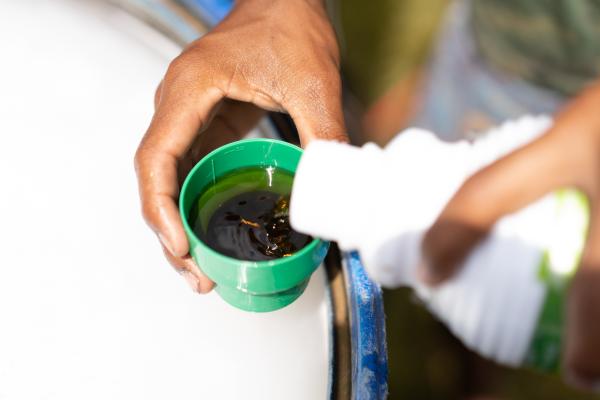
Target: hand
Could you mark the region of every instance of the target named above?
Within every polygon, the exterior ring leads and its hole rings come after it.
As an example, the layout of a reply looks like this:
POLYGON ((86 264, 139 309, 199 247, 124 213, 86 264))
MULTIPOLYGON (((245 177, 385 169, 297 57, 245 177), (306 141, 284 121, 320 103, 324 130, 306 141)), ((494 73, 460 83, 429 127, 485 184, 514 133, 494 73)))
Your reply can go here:
POLYGON ((259 108, 289 112, 296 124, 303 145, 316 137, 337 140, 346 140, 341 104, 341 85, 338 71, 339 57, 335 35, 320 0, 243 0, 238 2, 230 15, 211 32, 192 44, 171 63, 155 98, 155 115, 136 153, 135 161, 144 218, 160 240, 167 258, 176 269, 182 272, 195 290, 202 293, 210 291, 213 285, 195 265, 189 254, 189 247, 176 205, 181 183, 191 166, 210 150, 230 141, 241 138, 258 120, 262 114, 259 108))
POLYGON ((561 187, 575 187, 581 190, 589 197, 592 212, 587 241, 580 265, 570 287, 567 310, 566 344, 563 359, 568 379, 577 386, 589 388, 596 386, 600 380, 600 211, 600 114, 600 84, 596 84, 573 101, 556 117, 554 126, 542 137, 490 165, 469 178, 448 204, 426 235, 423 244, 425 259, 422 275, 429 284, 438 284, 452 275, 472 248, 481 241, 492 227, 502 216, 514 212, 550 192, 561 187))

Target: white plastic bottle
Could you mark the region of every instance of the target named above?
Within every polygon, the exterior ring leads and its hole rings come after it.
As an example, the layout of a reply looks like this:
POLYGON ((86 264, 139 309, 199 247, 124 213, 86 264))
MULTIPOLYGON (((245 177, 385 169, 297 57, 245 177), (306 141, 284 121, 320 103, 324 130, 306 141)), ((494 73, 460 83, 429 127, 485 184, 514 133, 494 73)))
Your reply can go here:
POLYGON ((555 370, 560 362, 563 302, 568 281, 578 263, 587 230, 588 214, 585 198, 578 191, 566 189, 548 195, 518 212, 501 219, 484 242, 473 251, 455 277, 435 288, 426 287, 416 276, 416 269, 421 259, 421 241, 424 234, 462 183, 477 170, 537 137, 549 128, 551 121, 548 117, 526 117, 505 124, 472 143, 465 141, 450 143, 443 142, 427 131, 412 129, 403 132, 384 149, 369 143, 361 148, 338 143, 317 141, 310 144, 304 154, 297 171, 292 196, 290 214, 292 226, 297 230, 337 242, 342 250, 358 250, 368 273, 376 281, 386 287, 411 286, 434 314, 448 326, 469 348, 506 365, 526 365, 545 370, 555 370))

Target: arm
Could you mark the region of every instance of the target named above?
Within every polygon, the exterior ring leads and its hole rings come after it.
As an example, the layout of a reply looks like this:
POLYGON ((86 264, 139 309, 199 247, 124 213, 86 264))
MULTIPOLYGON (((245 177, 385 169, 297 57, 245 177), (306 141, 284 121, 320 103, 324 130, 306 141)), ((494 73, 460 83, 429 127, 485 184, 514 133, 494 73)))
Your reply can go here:
POLYGON ((424 265, 423 274, 432 285, 442 282, 454 273, 468 253, 484 238, 496 221, 506 214, 516 211, 551 191, 564 186, 577 187, 588 196, 592 211, 586 247, 582 256, 581 264, 572 282, 569 295, 567 337, 564 359, 568 378, 580 386, 591 387, 600 377, 600 256, 600 192, 600 83, 596 83, 583 92, 555 117, 555 124, 544 136, 484 169, 467 180, 445 208, 425 238, 423 248, 427 261, 424 265))
POLYGON ((423 234, 433 223, 451 197, 471 174, 502 156, 540 136, 552 124, 548 117, 526 117, 516 121, 503 125, 487 133, 485 138, 474 143, 464 141, 452 143, 444 142, 430 132, 419 129, 408 129, 397 136, 383 149, 373 144, 367 144, 361 148, 334 142, 314 141, 305 150, 296 173, 290 208, 291 223, 296 230, 327 239, 336 240, 342 250, 358 250, 369 275, 382 285, 391 287, 415 284, 414 268, 421 259, 420 245, 423 234))

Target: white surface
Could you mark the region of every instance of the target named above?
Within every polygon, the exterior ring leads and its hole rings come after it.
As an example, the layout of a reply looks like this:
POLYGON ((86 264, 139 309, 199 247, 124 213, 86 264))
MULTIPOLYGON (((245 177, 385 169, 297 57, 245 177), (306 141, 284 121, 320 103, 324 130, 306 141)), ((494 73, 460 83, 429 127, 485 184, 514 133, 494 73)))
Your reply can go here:
POLYGON ((213 294, 202 296, 192 293, 164 261, 155 238, 141 220, 132 163, 133 152, 151 116, 152 94, 176 48, 120 12, 85 1, 0 0, 0 399, 324 399, 327 387, 328 339, 323 271, 316 272, 305 295, 290 307, 275 313, 257 315, 234 310, 213 294))

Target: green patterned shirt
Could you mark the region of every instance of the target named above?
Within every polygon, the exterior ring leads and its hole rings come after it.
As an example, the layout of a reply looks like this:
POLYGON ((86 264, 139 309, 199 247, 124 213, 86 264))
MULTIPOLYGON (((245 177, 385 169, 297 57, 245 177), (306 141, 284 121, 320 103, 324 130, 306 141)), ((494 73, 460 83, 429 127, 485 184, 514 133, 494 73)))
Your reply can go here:
POLYGON ((573 95, 593 80, 600 76, 600 0, 473 0, 473 24, 476 41, 480 52, 486 61, 492 65, 540 86, 546 87, 565 95, 573 95))

